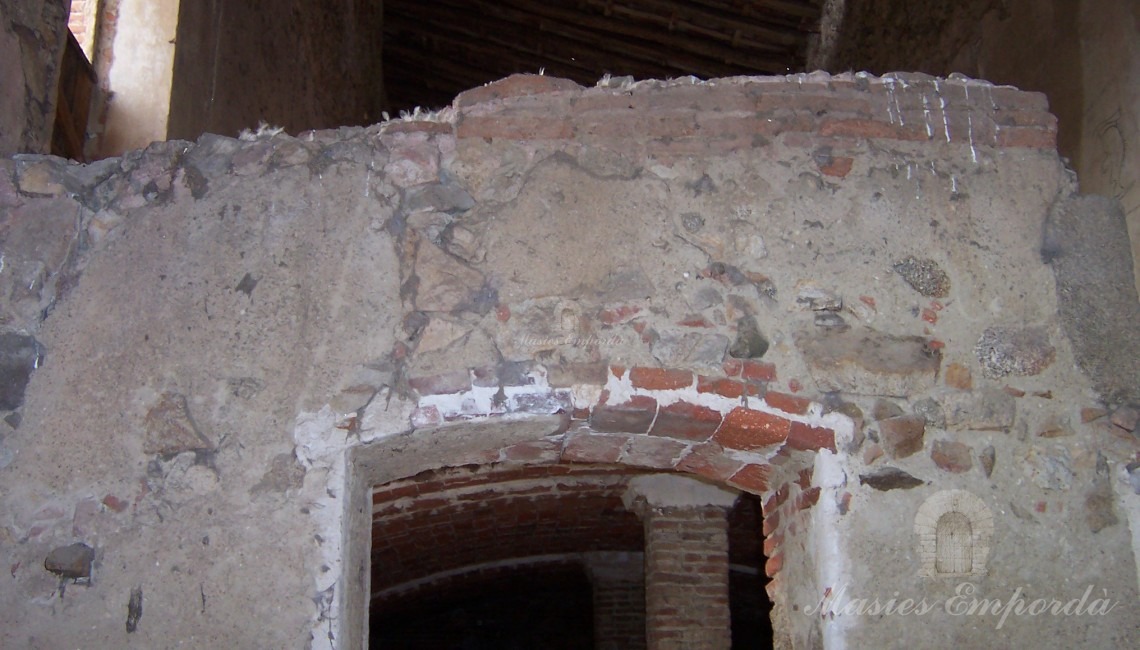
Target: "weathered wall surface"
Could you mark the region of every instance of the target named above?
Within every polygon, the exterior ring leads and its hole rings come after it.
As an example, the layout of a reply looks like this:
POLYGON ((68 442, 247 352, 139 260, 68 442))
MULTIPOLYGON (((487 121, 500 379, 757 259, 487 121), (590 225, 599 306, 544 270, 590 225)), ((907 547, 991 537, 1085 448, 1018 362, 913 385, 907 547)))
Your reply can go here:
POLYGON ((205 132, 234 135, 263 121, 295 133, 303 129, 365 124, 379 121, 383 97, 381 57, 382 0, 353 0, 343 3, 296 2, 285 6, 273 0, 235 4, 212 0, 208 2, 183 2, 180 7, 168 130, 169 138, 195 138, 205 132))
POLYGON ((29 156, 2 163, 3 289, 10 380, 13 389, 0 448, 0 551, 13 576, 0 600, 4 644, 35 647, 122 646, 347 647, 363 634, 368 486, 444 464, 589 462, 692 473, 762 495, 778 637, 796 647, 986 646, 1000 615, 954 616, 943 604, 966 582, 983 598, 1079 598, 1089 585, 1119 605, 1105 616, 1008 616, 1001 630, 1021 646, 1110 647, 1136 644, 1137 575, 1128 520, 1137 521, 1137 412, 1074 367, 1091 367, 1058 314, 1058 260, 1075 250, 1060 227, 1043 254, 1046 220, 1075 188, 1055 152, 1056 125, 1041 96, 965 79, 820 75, 581 87, 556 78, 516 77, 465 93, 442 115, 369 127, 235 140, 216 136, 166 143, 87 167, 29 156), (977 532, 953 543, 988 551, 958 572, 932 575, 921 526, 930 503, 956 507, 977 532), (42 560, 52 549, 75 542, 96 548, 93 584, 61 592, 42 560), (943 605, 922 615, 874 615, 844 607, 852 600, 894 595, 943 605), (144 606, 132 626, 128 604, 138 589, 144 606))
POLYGON ((50 150, 55 111, 60 57, 66 35, 68 8, 68 0, 3 0, 0 4, 0 86, 3 90, 0 94, 0 156, 6 157, 18 152, 46 153, 50 150))
MULTIPOLYGON (((1046 93, 1053 113, 1060 119, 1058 147, 1079 175, 1083 191, 1117 198, 1124 205, 1135 256, 1140 250, 1140 135, 1140 46, 1140 5, 1130 0, 1015 0, 1008 2, 985 0, 928 2, 920 6, 894 0, 855 3, 836 1, 836 13, 843 15, 838 35, 818 51, 817 60, 808 63, 828 70, 863 69, 878 73, 896 69, 916 70, 943 76, 956 72, 1046 93)), ((1140 270, 1134 278, 1140 287, 1140 270)))

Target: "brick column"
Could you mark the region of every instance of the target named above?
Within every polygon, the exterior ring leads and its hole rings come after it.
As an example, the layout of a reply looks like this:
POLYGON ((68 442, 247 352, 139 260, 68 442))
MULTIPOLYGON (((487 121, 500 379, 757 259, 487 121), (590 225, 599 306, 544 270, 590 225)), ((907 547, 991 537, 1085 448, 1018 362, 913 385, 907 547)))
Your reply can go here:
POLYGON ((677 475, 651 475, 633 478, 625 497, 626 506, 640 515, 645 527, 645 558, 646 632, 648 650, 684 650, 694 648, 705 650, 729 650, 731 645, 727 511, 737 499, 737 493, 677 475))
POLYGON ((642 553, 608 552, 596 552, 586 556, 586 568, 592 584, 594 612, 594 637, 596 650, 646 650, 644 559, 642 553))

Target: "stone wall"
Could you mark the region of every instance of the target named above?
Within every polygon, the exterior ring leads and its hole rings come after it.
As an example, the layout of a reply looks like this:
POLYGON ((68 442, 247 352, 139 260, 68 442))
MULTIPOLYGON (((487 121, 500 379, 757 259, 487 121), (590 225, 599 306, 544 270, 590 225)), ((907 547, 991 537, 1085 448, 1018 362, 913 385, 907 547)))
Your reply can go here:
POLYGON ((0 95, 0 156, 6 157, 18 152, 46 153, 50 150, 55 111, 60 59, 67 32, 68 0, 49 0, 30 2, 26 0, 3 0, 0 4, 0 85, 4 90, 0 95))
POLYGON ((1000 630, 1020 646, 1135 646, 1137 578, 1132 527, 1139 523, 1134 338, 1119 328, 1119 303, 1094 299, 1128 285, 1072 283, 1072 266, 1094 271, 1107 261, 1084 252, 1068 224, 1096 215, 1107 233, 1124 222, 1112 205, 1079 198, 1055 150, 1056 122, 1041 95, 961 78, 813 74, 787 77, 636 83, 608 80, 589 90, 560 79, 522 75, 464 93, 444 112, 365 128, 169 142, 85 167, 33 155, 3 162, 0 177, 7 409, 0 449, 0 551, 13 577, 0 598, 4 645, 162 646, 174 638, 203 647, 357 647, 365 631, 372 488, 445 467, 616 466, 639 472, 683 473, 761 496, 776 636, 782 647, 986 646, 1001 615, 949 611, 962 589, 979 598, 1107 598, 1118 605, 1104 616, 1005 616, 1000 630), (94 548, 92 581, 66 589, 42 564, 50 551, 75 543, 94 548), (872 612, 851 601, 895 598, 939 604, 930 612, 872 612), (1080 334, 1103 331, 1117 354, 1092 352, 1080 334))

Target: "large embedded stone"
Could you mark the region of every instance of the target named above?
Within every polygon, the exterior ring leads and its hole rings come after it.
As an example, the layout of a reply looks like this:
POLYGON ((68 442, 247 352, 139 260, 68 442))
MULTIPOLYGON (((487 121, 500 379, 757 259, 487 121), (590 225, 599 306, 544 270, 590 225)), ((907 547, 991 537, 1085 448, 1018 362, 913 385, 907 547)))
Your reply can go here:
POLYGON ((741 359, 753 359, 762 357, 767 351, 769 347, 769 341, 760 331, 756 320, 751 316, 746 316, 737 321, 737 338, 728 349, 728 353, 731 357, 741 359))
POLYGON ((880 443, 890 457, 896 459, 903 458, 914 454, 923 449, 926 420, 922 415, 902 415, 885 419, 878 422, 880 433, 880 443))
POLYGON ((1050 342, 1048 334, 1043 328, 1016 328, 990 327, 983 332, 975 347, 975 353, 983 368, 983 372, 987 378, 998 378, 1010 375, 1026 376, 1037 375, 1051 365, 1055 358, 1055 349, 1050 342))
POLYGON ((869 474, 859 474, 860 485, 867 485, 876 490, 885 491, 897 489, 911 489, 925 483, 921 480, 902 470, 891 467, 886 467, 869 474))
POLYGON ((146 437, 143 450, 148 454, 156 454, 165 458, 172 457, 187 451, 201 451, 212 450, 215 446, 211 440, 201 432, 189 413, 186 396, 176 393, 165 393, 160 398, 157 404, 150 409, 145 417, 146 437))
POLYGON ((992 430, 1007 430, 1014 424, 1016 405, 1012 396, 1002 390, 989 389, 975 392, 956 392, 943 395, 941 404, 945 427, 949 429, 992 430))
POLYGON ((1119 201, 1105 196, 1072 194, 1055 202, 1046 221, 1041 255, 1052 267, 1055 276, 1060 322, 1072 346, 1077 363, 1107 403, 1140 402, 1140 327, 1140 307, 1134 274, 1134 264, 1125 214, 1119 201))
POLYGON ((908 285, 924 296, 934 298, 943 298, 949 294, 951 284, 948 276, 935 261, 928 259, 919 259, 912 256, 908 256, 894 264, 893 268, 908 285))
POLYGON ((927 391, 935 385, 941 361, 941 353, 928 345, 926 339, 916 336, 892 336, 866 328, 856 328, 852 330, 808 333, 796 337, 796 345, 804 357, 813 379, 822 392, 837 391, 857 394, 887 396, 905 396, 927 391))
POLYGON ((78 580, 83 579, 90 579, 95 553, 94 548, 82 543, 76 543, 68 546, 55 548, 49 553, 44 562, 45 569, 66 579, 78 580))
POLYGON ((963 473, 972 468, 972 455, 970 447, 963 443, 955 441, 937 440, 933 445, 930 457, 939 468, 952 473, 963 473))
POLYGON ((419 280, 416 296, 416 306, 423 311, 453 312, 472 304, 484 283, 483 274, 469 267, 430 242, 422 241, 419 247, 415 264, 415 273, 419 280))
POLYGON ((38 366, 41 360, 42 350, 34 337, 11 333, 0 334, 0 410, 13 410, 19 408, 23 403, 26 388, 32 373, 38 366))

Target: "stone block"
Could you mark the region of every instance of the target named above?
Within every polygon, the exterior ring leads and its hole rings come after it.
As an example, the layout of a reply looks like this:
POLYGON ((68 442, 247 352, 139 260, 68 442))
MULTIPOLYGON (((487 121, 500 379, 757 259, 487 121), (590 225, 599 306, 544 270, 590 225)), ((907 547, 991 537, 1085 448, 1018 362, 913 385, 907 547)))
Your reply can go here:
POLYGON ((620 457, 620 462, 626 465, 654 469, 672 469, 688 448, 685 443, 676 440, 651 436, 630 436, 628 444, 620 457))
POLYGON ((53 549, 45 559, 44 564, 45 569, 60 576, 65 579, 79 580, 91 578, 95 552, 93 548, 83 543, 77 543, 70 545, 53 549))
POLYGON ((24 402, 25 390, 32 374, 42 361, 43 351, 34 337, 12 333, 0 334, 0 410, 13 410, 19 408, 24 402))
POLYGON ((569 435, 564 445, 561 458, 563 462, 597 463, 610 464, 618 462, 629 440, 629 436, 621 435, 599 435, 588 432, 577 432, 569 435))
POLYGON ((925 483, 923 481, 902 470, 891 467, 886 467, 872 473, 859 475, 860 485, 867 485, 875 490, 888 491, 896 489, 911 489, 925 483))
POLYGON ((982 366, 984 375, 989 378, 998 378, 1010 375, 1025 376, 1037 375, 1050 366, 1055 358, 1055 349, 1050 342, 1048 333, 1042 328, 1031 327, 1027 328, 991 327, 985 330, 975 345, 974 352, 982 366))
POLYGON ((924 445, 924 439, 926 420, 922 415, 903 415, 883 420, 878 423, 880 431, 880 442, 887 455, 894 459, 904 458, 921 451, 924 445))
POLYGON ((947 394, 942 397, 942 411, 944 415, 946 428, 960 430, 964 429, 977 430, 1007 430, 1013 425, 1016 412, 1016 405, 1012 396, 1000 389, 988 389, 980 391, 947 394))
POLYGON ((843 332, 836 331, 800 334, 796 339, 796 345, 804 357, 812 377, 820 390, 825 392, 836 391, 858 394, 902 397, 927 391, 935 385, 941 362, 941 352, 931 347, 925 338, 914 336, 893 336, 865 328, 853 328, 843 332))
POLYGON ((963 473, 972 468, 972 449, 963 443, 955 441, 939 440, 934 442, 931 453, 931 459, 939 468, 952 473, 963 473))
POLYGON ((147 454, 156 454, 166 459, 187 451, 203 451, 215 449, 215 445, 197 426, 190 414, 186 396, 176 393, 164 393, 159 400, 148 412, 145 418, 146 436, 142 450, 147 454))

